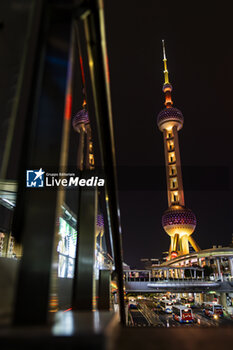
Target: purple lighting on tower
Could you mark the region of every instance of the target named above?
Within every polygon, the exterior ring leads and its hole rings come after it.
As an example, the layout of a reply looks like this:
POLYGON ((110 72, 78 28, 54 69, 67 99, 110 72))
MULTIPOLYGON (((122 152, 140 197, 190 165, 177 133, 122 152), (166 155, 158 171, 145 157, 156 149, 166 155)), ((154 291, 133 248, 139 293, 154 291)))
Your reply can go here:
POLYGON ((183 125, 184 119, 182 112, 178 109, 173 107, 170 108, 166 108, 161 111, 158 115, 157 120, 157 124, 160 125, 165 122, 172 121, 177 121, 182 123, 183 125))
POLYGON ((104 226, 104 219, 102 214, 98 214, 96 220, 97 226, 101 228, 105 227, 104 226))
POLYGON ((194 214, 190 209, 186 208, 181 208, 183 209, 169 210, 169 209, 163 214, 162 219, 162 225, 163 227, 171 225, 191 225, 196 226, 196 218, 194 214))
POLYGON ((79 132, 80 128, 80 125, 83 124, 87 124, 89 123, 89 119, 88 112, 86 109, 83 109, 79 111, 73 118, 72 124, 74 129, 74 130, 79 132))

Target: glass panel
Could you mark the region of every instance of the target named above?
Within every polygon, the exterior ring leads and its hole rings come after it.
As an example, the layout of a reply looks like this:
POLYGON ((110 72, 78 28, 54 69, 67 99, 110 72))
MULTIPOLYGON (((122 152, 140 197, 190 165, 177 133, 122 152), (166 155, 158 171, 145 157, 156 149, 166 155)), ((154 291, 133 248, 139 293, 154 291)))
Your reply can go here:
POLYGON ((1 33, 1 43, 3 46, 0 57, 0 88, 1 92, 0 97, 0 108, 1 112, 0 117, 0 324, 6 324, 11 322, 14 302, 14 291, 16 284, 18 267, 23 251, 22 246, 12 234, 12 225, 14 213, 16 205, 17 180, 20 152, 23 136, 23 126, 20 124, 22 120, 17 119, 18 105, 19 107, 22 79, 22 75, 25 69, 25 57, 27 49, 27 36, 30 29, 30 20, 33 4, 24 2, 23 4, 12 4, 12 1, 6 1, 1 9, 1 20, 3 21, 4 29, 1 33))

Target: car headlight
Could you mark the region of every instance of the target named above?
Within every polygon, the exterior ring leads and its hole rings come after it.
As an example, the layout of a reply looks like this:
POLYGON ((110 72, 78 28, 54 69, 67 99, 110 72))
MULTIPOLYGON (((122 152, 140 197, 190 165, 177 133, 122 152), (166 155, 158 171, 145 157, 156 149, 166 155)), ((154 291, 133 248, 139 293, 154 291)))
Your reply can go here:
POLYGON ((213 317, 215 317, 213 318, 217 320, 218 319, 218 315, 215 314, 213 317))

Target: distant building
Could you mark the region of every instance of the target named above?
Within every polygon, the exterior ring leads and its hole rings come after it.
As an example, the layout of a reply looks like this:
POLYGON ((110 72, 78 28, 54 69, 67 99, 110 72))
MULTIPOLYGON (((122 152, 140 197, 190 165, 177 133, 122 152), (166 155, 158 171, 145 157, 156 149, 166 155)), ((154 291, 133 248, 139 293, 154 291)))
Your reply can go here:
POLYGON ((123 263, 123 270, 125 271, 126 270, 130 270, 131 269, 129 265, 124 262, 123 263))
POLYGON ((160 259, 154 258, 143 258, 139 260, 144 264, 144 268, 147 269, 151 269, 160 265, 161 263, 160 259))

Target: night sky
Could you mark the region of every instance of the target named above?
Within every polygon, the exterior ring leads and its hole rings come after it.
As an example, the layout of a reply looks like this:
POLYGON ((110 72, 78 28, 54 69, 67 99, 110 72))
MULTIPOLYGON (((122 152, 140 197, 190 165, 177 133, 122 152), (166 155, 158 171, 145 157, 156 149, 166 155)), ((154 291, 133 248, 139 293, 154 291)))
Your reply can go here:
POLYGON ((112 101, 119 180, 119 191, 123 240, 124 261, 134 267, 140 267, 140 258, 149 257, 160 257, 169 247, 169 237, 164 231, 161 225, 161 215, 167 207, 163 143, 163 137, 156 124, 157 115, 164 106, 164 98, 162 90, 163 78, 162 46, 160 40, 165 39, 170 82, 173 86, 173 98, 174 106, 180 109, 184 116, 184 127, 179 133, 179 137, 186 206, 195 212, 197 219, 197 226, 193 236, 202 249, 218 245, 226 245, 231 242, 233 209, 232 196, 232 153, 233 111, 231 106, 233 73, 232 67, 233 53, 231 12, 219 2, 202 2, 201 4, 186 2, 186 7, 174 1, 158 1, 120 0, 115 2, 105 1, 105 7, 107 38, 110 72, 112 101))
MULTIPOLYGON (((134 267, 140 267, 140 257, 159 258, 169 247, 169 237, 161 227, 161 216, 167 208, 167 201, 164 154, 162 133, 158 129, 156 121, 158 112, 164 108, 162 47, 161 40, 165 39, 170 82, 173 86, 173 98, 174 106, 180 109, 184 116, 184 126, 179 136, 186 206, 195 212, 197 219, 197 227, 193 236, 202 249, 218 245, 230 244, 233 232, 232 223, 233 212, 232 191, 232 143, 233 123, 232 94, 233 68, 232 15, 225 2, 206 1, 198 2, 186 2, 186 6, 177 1, 131 0, 106 1, 105 12, 113 113, 118 170, 119 192, 123 238, 124 261, 134 267)), ((10 43, 5 62, 12 72, 15 67, 16 54, 20 49, 21 42, 8 40, 14 46, 14 56, 10 43)), ((3 34, 12 28, 18 29, 6 21, 3 34)), ((7 116, 9 114, 5 108, 2 112, 7 116)), ((80 108, 81 99, 75 107, 80 108)), ((77 141, 77 136, 74 132, 73 137, 77 141)), ((8 97, 3 95, 2 102, 8 97)))

